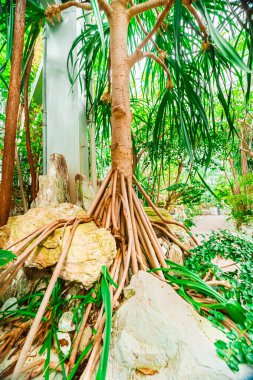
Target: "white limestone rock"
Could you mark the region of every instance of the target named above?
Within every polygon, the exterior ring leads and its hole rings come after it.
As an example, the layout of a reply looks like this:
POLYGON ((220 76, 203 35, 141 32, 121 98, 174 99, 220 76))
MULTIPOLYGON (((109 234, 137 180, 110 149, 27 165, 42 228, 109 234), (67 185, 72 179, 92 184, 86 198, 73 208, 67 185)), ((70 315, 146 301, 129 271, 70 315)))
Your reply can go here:
POLYGON ((87 325, 84 330, 79 344, 78 351, 79 352, 81 353, 86 348, 89 343, 92 336, 93 335, 91 327, 87 325))
MULTIPOLYGON (((64 355, 67 355, 69 352, 71 348, 71 339, 69 333, 65 332, 56 331, 58 332, 56 333, 60 348, 60 349, 64 355)), ((54 341, 54 345, 57 350, 58 348, 58 346, 56 341, 54 341)))
POLYGON ((169 250, 166 256, 166 258, 173 262, 178 263, 176 264, 184 265, 184 257, 183 252, 179 246, 173 243, 169 248, 169 250))
POLYGON ((72 311, 68 311, 63 313, 58 323, 58 330, 61 332, 68 332, 75 331, 76 328, 74 323, 73 320, 73 313, 72 311))
POLYGON ((91 183, 85 175, 77 174, 75 177, 75 186, 77 198, 77 200, 76 204, 81 207, 82 207, 87 211, 90 207, 95 197, 95 192, 91 183))
POLYGON ((152 380, 230 380, 249 379, 251 371, 248 367, 244 367, 240 374, 234 374, 216 354, 214 343, 217 339, 223 339, 223 334, 212 326, 210 322, 197 314, 192 307, 188 304, 168 285, 156 278, 151 274, 142 271, 132 277, 131 283, 125 290, 126 300, 117 311, 113 320, 113 329, 107 376, 107 380, 134 380, 141 379, 152 380))
POLYGON ((10 297, 10 298, 6 300, 2 306, 1 311, 4 311, 8 309, 8 311, 13 311, 17 309, 18 307, 17 300, 18 299, 14 297, 10 297))

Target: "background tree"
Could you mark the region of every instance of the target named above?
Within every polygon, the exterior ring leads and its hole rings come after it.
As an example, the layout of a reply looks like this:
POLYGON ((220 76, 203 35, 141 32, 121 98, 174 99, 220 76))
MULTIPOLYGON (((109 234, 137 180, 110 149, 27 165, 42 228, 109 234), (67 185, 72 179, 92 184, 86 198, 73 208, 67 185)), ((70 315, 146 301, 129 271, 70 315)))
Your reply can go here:
POLYGON ((14 29, 13 46, 12 60, 10 82, 7 102, 6 111, 5 133, 4 144, 4 148, 2 168, 2 178, 0 192, 1 213, 0 214, 0 226, 6 224, 9 216, 11 201, 12 185, 14 170, 16 134, 18 118, 21 78, 22 63, 24 39, 26 1, 18 0, 16 4, 14 29))

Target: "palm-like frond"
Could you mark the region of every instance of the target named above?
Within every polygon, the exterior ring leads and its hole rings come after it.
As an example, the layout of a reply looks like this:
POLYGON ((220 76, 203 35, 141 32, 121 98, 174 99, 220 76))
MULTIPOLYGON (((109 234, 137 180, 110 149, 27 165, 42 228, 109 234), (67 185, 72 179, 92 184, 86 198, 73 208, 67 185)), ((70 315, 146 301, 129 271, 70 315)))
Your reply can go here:
MULTIPOLYGON (((194 3, 205 25, 209 41, 203 45, 203 36, 195 19, 189 11, 180 5, 182 1, 176 1, 174 9, 167 17, 156 35, 154 40, 149 42, 144 49, 158 54, 154 45, 166 53, 165 63, 170 71, 174 89, 166 89, 167 78, 161 66, 149 59, 134 67, 132 71, 131 87, 132 105, 137 97, 146 101, 152 109, 151 114, 157 115, 152 118, 153 124, 147 127, 153 131, 148 133, 146 142, 151 160, 156 167, 158 161, 169 157, 168 151, 172 143, 169 136, 177 140, 179 145, 183 145, 192 160, 205 166, 210 160, 213 144, 213 136, 222 125, 227 136, 233 136, 236 131, 234 123, 235 119, 235 112, 230 106, 233 101, 233 89, 234 83, 239 83, 245 98, 245 105, 249 105, 252 61, 252 34, 251 9, 244 2, 221 0, 217 1, 199 1, 194 3), (236 50, 237 48, 245 57, 244 62, 236 50), (217 117, 227 122, 217 123, 217 117)), ((78 64, 81 69, 86 68, 86 86, 90 103, 93 108, 99 144, 110 136, 110 107, 101 101, 102 95, 107 90, 108 82, 109 30, 105 17, 102 23, 105 37, 104 50, 101 41, 101 33, 97 25, 90 23, 85 25, 85 30, 74 43, 73 50, 82 39, 82 46, 78 53, 78 64)), ((154 27, 157 16, 156 11, 152 10, 139 15, 142 27, 136 18, 132 19, 129 27, 128 40, 129 54, 132 54, 138 44, 145 36, 143 28, 148 32, 154 27)), ((77 63, 72 60, 73 56, 70 52, 69 71, 76 70, 77 63)), ((75 75, 71 75, 72 79, 78 77, 80 70, 75 75)))

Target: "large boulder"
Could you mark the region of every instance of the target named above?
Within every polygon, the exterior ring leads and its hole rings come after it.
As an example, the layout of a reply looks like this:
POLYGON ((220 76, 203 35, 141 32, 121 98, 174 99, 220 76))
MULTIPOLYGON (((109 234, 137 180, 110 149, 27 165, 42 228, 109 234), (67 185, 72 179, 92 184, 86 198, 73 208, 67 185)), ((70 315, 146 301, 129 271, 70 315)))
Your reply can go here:
MULTIPOLYGON (((116 244, 112 235, 105 228, 98 228, 93 222, 81 224, 78 226, 69 249, 66 260, 59 275, 65 280, 81 283, 85 288, 89 288, 100 278, 101 268, 103 265, 110 266, 116 254, 116 244)), ((67 203, 54 207, 32 208, 25 214, 18 217, 11 221, 8 244, 13 243, 25 237, 41 227, 53 221, 60 219, 67 219, 85 216, 85 211, 79 207, 67 203)), ((35 267, 41 269, 53 267, 58 262, 64 245, 69 235, 71 227, 69 226, 65 228, 59 228, 51 235, 37 246, 30 255, 25 264, 26 267, 35 267)))
POLYGON ((125 290, 125 300, 116 313, 113 320, 113 330, 107 376, 107 380, 135 380, 139 379, 156 380, 225 380, 250 378, 248 367, 244 367, 244 374, 234 374, 216 354, 214 344, 215 340, 224 338, 222 333, 213 327, 209 321, 202 317, 173 290, 173 288, 152 275, 142 271, 132 277, 131 283, 125 290))
POLYGON ((86 212, 82 208, 77 206, 70 203, 63 203, 56 206, 38 207, 30 209, 23 215, 18 216, 9 218, 6 228, 6 232, 8 232, 8 240, 7 245, 12 244, 45 225, 57 220, 64 219, 68 219, 85 216, 86 212))

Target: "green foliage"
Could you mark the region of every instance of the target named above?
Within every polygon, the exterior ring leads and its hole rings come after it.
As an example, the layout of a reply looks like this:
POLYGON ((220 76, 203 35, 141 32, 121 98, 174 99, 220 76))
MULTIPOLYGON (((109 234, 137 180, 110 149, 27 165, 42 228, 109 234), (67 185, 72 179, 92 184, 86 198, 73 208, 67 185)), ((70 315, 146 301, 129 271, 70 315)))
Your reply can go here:
MULTIPOLYGON (((184 266, 175 263, 168 260, 165 260, 169 267, 161 269, 169 283, 179 285, 178 293, 195 307, 199 311, 201 308, 206 307, 211 309, 218 310, 222 309, 226 311, 232 320, 237 323, 243 323, 245 319, 246 310, 235 300, 231 299, 228 300, 222 295, 210 286, 191 270, 184 266), (198 292, 217 301, 217 303, 213 303, 209 305, 205 303, 196 301, 190 296, 185 292, 190 289, 198 292)), ((153 271, 157 271, 156 269, 153 271)))
MULTIPOLYGON (((244 315, 246 319, 242 322, 237 323, 237 328, 228 332, 223 329, 228 339, 228 342, 216 341, 216 347, 218 355, 225 360, 231 369, 235 371, 239 370, 238 364, 245 363, 252 365, 253 351, 253 292, 252 288, 253 276, 252 260, 253 256, 253 240, 245 235, 239 234, 232 234, 227 231, 221 231, 218 233, 213 232, 207 241, 192 250, 192 255, 186 260, 186 264, 189 269, 195 273, 197 273, 202 277, 210 270, 217 280, 228 280, 234 288, 228 289, 222 286, 218 286, 217 289, 227 300, 236 300, 236 302, 241 304, 246 311, 244 315), (236 264, 236 269, 230 272, 225 272, 211 261, 217 256, 220 257, 233 260, 236 264)), ((209 318, 216 326, 221 328, 222 317, 212 312, 209 318)))
POLYGON ((16 255, 11 252, 11 251, 0 249, 0 267, 4 266, 15 258, 16 258, 16 255))
MULTIPOLYGON (((198 258, 202 250, 201 246, 194 249, 194 254, 187 261, 187 267, 182 266, 167 260, 168 268, 162 268, 165 277, 169 283, 178 285, 178 293, 199 312, 207 317, 214 325, 225 333, 227 340, 226 342, 219 340, 215 343, 217 354, 224 360, 233 371, 239 371, 239 364, 244 363, 252 365, 253 351, 253 320, 252 303, 241 304, 236 298, 236 292, 226 293, 224 286, 218 286, 217 291, 201 279, 202 275, 208 270, 213 268, 210 262, 211 258, 216 257, 217 251, 214 253, 211 249, 203 250, 203 261, 200 266, 198 258), (201 302, 197 301, 186 291, 194 290, 209 299, 216 300, 216 302, 201 302), (231 328, 228 332, 222 324, 225 320, 227 314, 236 324, 236 328, 231 328), (204 259, 208 260, 210 265, 206 268, 204 259), (201 277, 196 274, 200 273, 201 277), (193 264, 196 260, 196 265, 193 264)), ((232 244, 232 250, 237 251, 238 246, 232 244)), ((213 272, 217 277, 219 272, 213 272)), ((231 282, 235 279, 231 276, 231 282)), ((223 249, 227 251, 227 246, 223 249)), ((154 271, 161 270, 156 268, 154 271)), ((253 244, 250 249, 253 250, 253 244)))
POLYGON ((106 374, 109 355, 110 345, 111 332, 112 316, 111 293, 110 294, 109 284, 114 285, 112 286, 119 287, 114 282, 111 277, 106 266, 102 267, 101 291, 101 292, 105 310, 106 318, 104 335, 103 340, 103 347, 99 366, 96 378, 96 380, 106 380, 106 374))
POLYGON ((231 207, 231 213, 233 217, 237 222, 238 226, 239 225, 253 219, 253 174, 249 172, 248 174, 239 178, 239 185, 241 190, 241 194, 233 194, 226 197, 226 201, 231 207))
MULTIPOLYGON (((50 353, 55 341, 57 347, 58 355, 60 360, 59 365, 61 367, 63 378, 67 380, 72 380, 76 375, 86 355, 91 349, 93 345, 93 340, 87 345, 83 351, 77 358, 76 362, 71 371, 67 376, 64 365, 68 362, 72 350, 72 346, 68 355, 63 355, 57 334, 59 321, 63 313, 70 310, 73 312, 73 322, 76 327, 76 335, 82 323, 86 308, 89 303, 93 303, 96 307, 100 308, 103 301, 106 320, 103 341, 103 348, 97 375, 97 379, 101 380, 105 380, 109 353, 111 332, 112 312, 110 285, 118 287, 111 277, 107 269, 104 265, 101 270, 101 280, 93 286, 90 290, 69 296, 66 292, 66 286, 63 280, 58 279, 53 290, 46 312, 49 317, 44 316, 41 321, 48 324, 46 338, 40 350, 40 354, 46 353, 46 359, 44 365, 44 375, 45 379, 49 379, 50 375, 50 353)), ((13 311, 11 308, 14 304, 10 305, 7 309, 0 311, 0 318, 2 322, 6 318, 20 318, 24 321, 34 318, 40 305, 45 292, 48 279, 43 279, 38 281, 33 290, 26 295, 15 302, 19 307, 13 311)), ((3 251, 6 258, 5 252, 9 251, 3 251)))
POLYGON ((231 233, 225 230, 220 230, 220 232, 212 232, 208 240, 193 249, 192 254, 186 261, 187 267, 202 276, 209 270, 215 275, 217 279, 225 279, 230 281, 234 287, 234 290, 223 290, 225 296, 231 297, 231 293, 237 300, 246 305, 248 309, 253 311, 253 292, 252 288, 253 276, 252 264, 253 252, 253 240, 248 236, 238 233, 231 233), (217 256, 226 259, 230 259, 237 263, 237 270, 230 272, 224 272, 211 261, 217 256))
POLYGON ((198 181, 193 179, 190 184, 188 183, 181 183, 173 184, 165 189, 169 192, 173 192, 173 198, 175 195, 176 199, 176 203, 181 204, 183 204, 189 206, 199 205, 201 202, 202 195, 204 194, 205 190, 205 189, 202 184, 198 181))
MULTIPOLYGON (((207 30, 211 42, 207 49, 203 47, 203 37, 195 20, 179 0, 174 5, 154 39, 160 49, 166 53, 165 63, 171 73, 173 89, 166 89, 167 78, 162 68, 151 60, 147 59, 144 64, 133 68, 131 74, 131 106, 133 114, 132 133, 134 148, 137 153, 144 148, 146 152, 137 169, 137 173, 147 185, 151 178, 160 181, 160 167, 164 173, 175 158, 174 150, 177 150, 180 158, 187 154, 196 165, 204 167, 210 162, 212 151, 218 150, 216 142, 217 134, 226 141, 236 133, 235 122, 235 110, 231 105, 237 101, 235 95, 240 96, 244 105, 249 96, 249 90, 245 95, 243 81, 247 81, 247 89, 250 85, 250 75, 239 69, 251 70, 251 60, 244 64, 239 55, 248 58, 252 43, 250 16, 245 9, 243 12, 237 2, 219 1, 215 2, 194 3, 207 26, 207 30), (149 163, 152 167, 152 177, 147 169, 149 163), (136 80, 140 75, 142 70, 141 80, 136 80)), ((82 83, 81 70, 86 67, 86 87, 90 104, 87 108, 88 119, 95 123, 97 130, 96 137, 97 147, 101 155, 97 162, 98 172, 102 177, 108 168, 110 151, 110 103, 102 101, 103 94, 107 92, 108 76, 109 28, 105 17, 102 12, 99 22, 96 15, 97 25, 86 23, 86 27, 74 43, 69 56, 68 65, 69 76, 73 84, 78 78, 82 83), (78 49, 76 62, 74 48, 78 49)), ((134 17, 129 24, 128 43, 130 55, 145 35, 134 17)), ((157 19, 154 10, 138 15, 147 31, 151 31, 157 19)), ((158 54, 150 41, 145 49, 158 54)))

